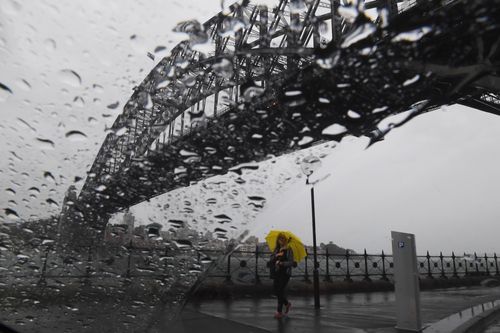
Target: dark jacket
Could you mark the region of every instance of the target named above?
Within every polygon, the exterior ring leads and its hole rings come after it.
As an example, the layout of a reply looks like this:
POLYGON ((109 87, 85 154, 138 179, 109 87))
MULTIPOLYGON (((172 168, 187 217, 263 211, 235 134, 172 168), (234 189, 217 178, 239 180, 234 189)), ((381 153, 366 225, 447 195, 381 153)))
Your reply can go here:
POLYGON ((270 269, 270 277, 274 279, 277 274, 285 274, 291 276, 292 271, 292 267, 296 267, 297 265, 293 257, 293 251, 291 248, 287 248, 285 251, 281 251, 277 248, 272 254, 268 266, 270 269), (279 260, 281 264, 277 267, 275 262, 279 260))

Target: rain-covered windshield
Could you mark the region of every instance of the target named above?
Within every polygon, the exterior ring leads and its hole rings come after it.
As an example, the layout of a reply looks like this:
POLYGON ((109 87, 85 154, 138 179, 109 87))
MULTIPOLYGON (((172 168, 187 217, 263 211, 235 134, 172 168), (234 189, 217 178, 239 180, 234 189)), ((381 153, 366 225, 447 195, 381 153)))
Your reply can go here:
MULTIPOLYGON (((311 245, 308 203, 293 198, 312 186, 334 188, 338 192, 328 192, 318 213, 323 223, 350 221, 351 229, 324 227, 317 241, 361 250, 370 246, 370 236, 355 235, 354 229, 391 217, 394 226, 399 218, 397 205, 382 198, 401 198, 393 182, 406 189, 418 186, 407 178, 435 162, 431 143, 441 134, 466 144, 470 138, 487 153, 499 151, 486 143, 500 126, 496 116, 500 114, 500 7, 497 0, 399 1, 262 0, 111 1, 34 1, 0 0, 0 134, 1 139, 0 184, 0 322, 20 332, 40 331, 165 332, 200 286, 222 269, 221 280, 230 276, 232 254, 245 248, 256 257, 238 261, 241 268, 256 264, 254 273, 240 279, 258 279, 258 251, 268 230, 296 224, 307 246, 311 245), (396 158, 391 142, 406 141, 425 131, 427 127, 435 130, 426 147, 410 142, 424 157, 404 163, 396 158), (417 124, 405 131, 403 125, 414 119, 417 124), (460 138, 450 129, 456 125, 463 134, 460 138), (440 119, 453 111, 459 118, 440 119), (377 150, 392 135, 397 138, 377 150), (373 184, 369 190, 358 184, 373 184)), ((432 192, 434 197, 457 190, 433 184, 418 193, 432 192)), ((450 165, 456 165, 455 149, 435 147, 449 152, 450 165)), ((492 166, 480 179, 485 185, 495 172, 492 166)), ((429 240, 438 252, 448 246, 429 240)), ((491 209, 484 217, 491 222, 496 213, 491 209)), ((387 246, 374 242, 375 251, 387 246)), ((477 165, 489 164, 485 156, 477 165)))

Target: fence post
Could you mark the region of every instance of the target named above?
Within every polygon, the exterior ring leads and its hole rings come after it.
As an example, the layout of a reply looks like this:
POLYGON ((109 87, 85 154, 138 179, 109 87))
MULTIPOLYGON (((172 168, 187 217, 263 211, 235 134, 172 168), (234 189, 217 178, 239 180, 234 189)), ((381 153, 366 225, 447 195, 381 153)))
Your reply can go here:
POLYGON ((127 279, 130 278, 131 274, 130 272, 131 260, 131 247, 129 246, 127 246, 128 257, 127 262, 127 266, 126 275, 125 275, 127 279))
POLYGON ((441 250, 439 258, 440 256, 441 272, 441 276, 439 276, 443 279, 446 279, 447 278, 445 273, 444 266, 443 255, 441 250))
POLYGON ((385 262, 385 257, 386 257, 384 252, 382 249, 381 259, 382 257, 382 275, 381 280, 385 281, 389 281, 388 280, 386 273, 385 262))
POLYGON ((489 277, 490 275, 490 273, 488 265, 489 264, 488 261, 488 257, 486 253, 485 254, 484 258, 485 260, 486 273, 489 277))
POLYGON ((468 270, 468 263, 466 259, 465 260, 466 256, 466 254, 464 251, 464 255, 463 259, 465 266, 465 276, 469 275, 468 270))
POLYGON ((371 282, 372 281, 369 276, 368 265, 368 257, 367 252, 365 247, 364 252, 364 261, 365 275, 363 280, 369 282, 371 282))
POLYGON ((495 276, 500 276, 500 272, 499 270, 497 257, 496 253, 494 253, 495 267, 496 273, 495 271, 495 276))
POLYGON ((479 275, 479 271, 478 258, 476 252, 474 252, 475 264, 476 271, 477 275, 479 275))
POLYGON ((452 255, 453 269, 453 278, 459 278, 457 273, 456 266, 456 257, 454 253, 454 251, 452 251, 452 255))
POLYGON ((88 248, 88 252, 86 269, 85 280, 85 284, 89 284, 90 282, 91 269, 92 253, 92 248, 90 245, 88 248))
POLYGON ((261 283, 260 278, 258 272, 258 260, 259 256, 258 245, 256 245, 255 250, 255 283, 256 285, 261 283))
POLYGON ((344 280, 344 281, 348 282, 352 282, 353 280, 351 278, 349 264, 349 252, 350 251, 346 250, 346 255, 345 253, 346 261, 346 276, 344 280))
POLYGON ((428 270, 427 274, 429 279, 432 279, 433 278, 431 269, 430 260, 431 256, 430 258, 430 255, 428 250, 426 255, 427 261, 427 266, 428 270))
POLYGON ((329 256, 328 247, 326 247, 325 255, 326 259, 326 275, 324 279, 325 282, 331 282, 331 279, 329 269, 329 256))
POLYGON ((227 264, 226 279, 226 283, 230 283, 231 281, 231 254, 229 254, 227 258, 227 264))
POLYGON ((46 285, 46 281, 45 276, 47 263, 50 249, 50 246, 48 246, 43 259, 43 265, 40 278, 38 282, 39 287, 40 286, 44 286, 46 285))
POLYGON ((310 282, 308 270, 308 257, 306 254, 305 261, 305 268, 304 281, 306 282, 310 282))

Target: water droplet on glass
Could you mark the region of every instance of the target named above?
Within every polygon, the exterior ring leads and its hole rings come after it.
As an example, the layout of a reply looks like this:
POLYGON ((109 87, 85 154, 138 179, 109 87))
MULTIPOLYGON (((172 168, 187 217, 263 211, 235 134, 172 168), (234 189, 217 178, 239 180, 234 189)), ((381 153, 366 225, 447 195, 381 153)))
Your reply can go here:
POLYGON ((399 42, 403 41, 408 42, 414 42, 419 40, 424 36, 430 32, 432 31, 432 27, 424 26, 413 30, 400 33, 394 37, 393 37, 392 41, 395 42, 399 42))
POLYGON ((64 83, 70 86, 75 87, 79 87, 81 84, 81 78, 79 74, 74 71, 70 69, 66 69, 59 71, 59 80, 64 83))
POLYGON ((94 189, 98 192, 102 192, 105 191, 107 187, 104 185, 100 185, 94 189))
POLYGON ((45 201, 52 207, 55 208, 59 208, 59 206, 53 199, 49 198, 45 201))
POLYGON ((216 218, 218 222, 222 224, 224 223, 228 223, 232 222, 232 219, 228 216, 224 214, 218 214, 220 215, 215 215, 214 218, 216 218))
POLYGON ((18 220, 19 218, 19 216, 16 211, 10 208, 6 208, 5 207, 4 212, 7 217, 8 218, 12 220, 18 220))
POLYGON ((403 86, 407 86, 412 84, 416 82, 420 79, 420 74, 419 76, 418 74, 413 77, 403 82, 403 86))
POLYGON ((368 37, 373 34, 376 30, 376 28, 374 24, 370 23, 366 23, 360 26, 359 26, 345 37, 341 45, 342 48, 346 48, 368 37))
POLYGON ((49 38, 44 41, 44 43, 45 49, 49 51, 54 51, 56 49, 57 45, 54 39, 49 38))
POLYGON ((228 59, 224 58, 212 65, 212 69, 215 74, 226 79, 231 79, 234 73, 233 67, 233 63, 228 59))
POLYGON ((346 132, 347 130, 345 126, 336 123, 334 124, 333 124, 324 129, 322 132, 323 135, 329 135, 333 136, 342 134, 346 132))
POLYGON ((73 142, 80 142, 85 141, 87 140, 87 136, 82 132, 75 130, 65 133, 65 137, 68 139, 73 142))
POLYGON ((78 107, 84 107, 85 103, 83 98, 79 96, 76 96, 73 100, 73 104, 78 107))
POLYGON ((312 137, 308 136, 304 136, 298 143, 299 146, 303 146, 308 144, 312 142, 314 139, 312 137))
POLYGON ((117 100, 117 102, 107 105, 107 108, 110 109, 115 109, 119 106, 119 102, 117 100))
POLYGON ((357 119, 361 118, 361 115, 358 113, 352 110, 350 110, 347 112, 347 116, 352 119, 357 119))
POLYGON ((305 4, 304 0, 291 0, 289 3, 289 5, 290 13, 294 14, 298 14, 302 13, 307 10, 306 4, 305 4))
POLYGON ((7 86, 0 82, 0 102, 2 102, 6 101, 8 97, 12 94, 13 94, 12 90, 7 86))
POLYGON ((340 6, 339 5, 338 10, 339 15, 345 19, 350 23, 353 23, 358 16, 359 14, 357 7, 353 6, 340 6))
POLYGON ((37 138, 36 139, 41 150, 53 150, 55 149, 55 145, 53 141, 47 139, 37 138))
POLYGON ((31 88, 31 84, 28 81, 24 79, 21 79, 17 81, 17 85, 22 89, 26 91, 30 91, 32 87, 31 88))
POLYGON ((52 173, 47 171, 45 172, 44 173, 44 177, 46 180, 51 182, 54 183, 56 182, 55 177, 51 174, 52 173))

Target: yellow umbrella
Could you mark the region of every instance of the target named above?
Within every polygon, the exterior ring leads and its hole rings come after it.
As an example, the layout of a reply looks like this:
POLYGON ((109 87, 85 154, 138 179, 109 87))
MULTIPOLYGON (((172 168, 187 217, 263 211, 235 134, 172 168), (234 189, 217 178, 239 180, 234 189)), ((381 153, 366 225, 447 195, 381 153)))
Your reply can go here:
POLYGON ((283 234, 287 237, 288 241, 288 246, 292 249, 293 253, 294 259, 297 263, 307 256, 307 253, 305 247, 300 239, 291 232, 287 231, 271 230, 265 238, 268 245, 271 251, 275 250, 277 239, 279 234, 283 234))

